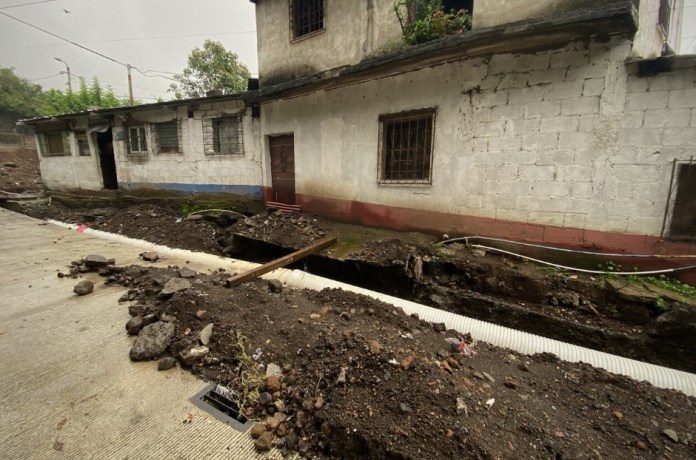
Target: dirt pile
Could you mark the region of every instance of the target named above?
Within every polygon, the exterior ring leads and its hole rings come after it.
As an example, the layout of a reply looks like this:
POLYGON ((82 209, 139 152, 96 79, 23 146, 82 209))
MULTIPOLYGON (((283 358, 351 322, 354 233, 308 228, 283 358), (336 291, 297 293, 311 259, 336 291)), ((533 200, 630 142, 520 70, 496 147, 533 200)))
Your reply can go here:
POLYGON ((40 193, 43 189, 42 183, 39 170, 39 161, 36 151, 30 150, 16 150, 14 151, 0 151, 0 190, 15 193, 40 193))
POLYGON ((694 399, 584 365, 562 362, 549 355, 525 356, 486 344, 407 315, 398 309, 369 298, 337 290, 317 292, 282 289, 261 280, 234 288, 224 287, 231 274, 223 271, 197 275, 187 268, 107 267, 100 271, 107 283, 130 288, 121 301, 131 301, 128 333, 137 334, 136 343, 145 335, 159 344, 151 358, 168 358, 161 367, 170 366, 173 358, 201 378, 222 384, 239 402, 244 415, 261 423, 252 430, 259 450, 273 447, 307 456, 335 458, 617 458, 627 455, 645 458, 693 458, 696 452, 694 399), (133 330, 133 319, 141 329, 133 330))

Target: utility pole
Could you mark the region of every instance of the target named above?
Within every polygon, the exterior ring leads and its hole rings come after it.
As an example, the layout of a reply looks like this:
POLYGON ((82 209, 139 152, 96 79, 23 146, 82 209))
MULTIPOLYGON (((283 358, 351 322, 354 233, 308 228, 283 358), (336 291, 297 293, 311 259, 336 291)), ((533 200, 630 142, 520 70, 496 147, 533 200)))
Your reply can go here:
POLYGON ((131 106, 134 105, 133 93, 132 84, 131 65, 127 63, 128 79, 129 98, 129 102, 131 106))
POLYGON ((56 57, 54 59, 62 63, 66 66, 68 79, 68 87, 69 93, 72 93, 71 74, 70 69, 67 63, 60 58, 56 57))

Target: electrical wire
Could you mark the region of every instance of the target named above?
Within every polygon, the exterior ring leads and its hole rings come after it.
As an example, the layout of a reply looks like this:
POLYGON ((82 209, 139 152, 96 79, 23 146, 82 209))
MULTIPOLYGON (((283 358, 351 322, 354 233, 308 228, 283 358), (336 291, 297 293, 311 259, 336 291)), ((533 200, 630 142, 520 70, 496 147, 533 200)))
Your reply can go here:
POLYGON ((32 5, 45 3, 54 2, 58 0, 40 0, 42 1, 37 1, 33 2, 20 4, 10 5, 2 7, 0 7, 0 10, 14 8, 32 5))
POLYGON ((42 77, 34 79, 30 79, 27 81, 32 81, 30 82, 36 81, 43 80, 51 78, 62 75, 62 71, 61 73, 55 74, 50 76, 42 77))

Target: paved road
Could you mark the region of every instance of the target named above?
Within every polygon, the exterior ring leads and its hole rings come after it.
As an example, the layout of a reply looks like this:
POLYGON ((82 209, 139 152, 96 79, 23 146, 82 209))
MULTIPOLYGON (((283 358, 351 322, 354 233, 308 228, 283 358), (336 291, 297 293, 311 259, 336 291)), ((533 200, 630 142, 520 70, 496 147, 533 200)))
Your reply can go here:
MULTIPOLYGON (((80 298, 71 293, 75 280, 57 278, 57 270, 65 270, 70 261, 93 253, 115 258, 119 265, 139 262, 137 256, 143 249, 136 246, 96 238, 0 209, 0 408, 0 459, 219 459, 258 458, 249 438, 194 407, 188 400, 206 384, 181 369, 158 373, 155 362, 133 363, 127 357, 133 338, 127 337, 124 326, 128 318, 127 307, 116 302, 125 289, 104 286, 101 278, 91 273, 85 278, 95 280, 95 292, 80 298), (190 418, 193 423, 182 423, 190 418)), ((184 264, 185 260, 163 260, 162 265, 184 264)), ((188 266, 198 270, 215 269, 194 263, 188 266)))

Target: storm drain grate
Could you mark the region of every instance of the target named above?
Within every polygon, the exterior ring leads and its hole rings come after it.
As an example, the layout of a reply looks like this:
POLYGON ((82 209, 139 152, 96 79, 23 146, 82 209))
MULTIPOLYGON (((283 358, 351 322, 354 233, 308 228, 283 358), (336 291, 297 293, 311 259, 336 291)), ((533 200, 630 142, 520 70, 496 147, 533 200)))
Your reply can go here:
POLYGON ((238 404, 229 398, 230 391, 226 388, 217 384, 211 384, 189 399, 193 404, 200 409, 241 432, 247 431, 253 424, 240 412, 238 404))

